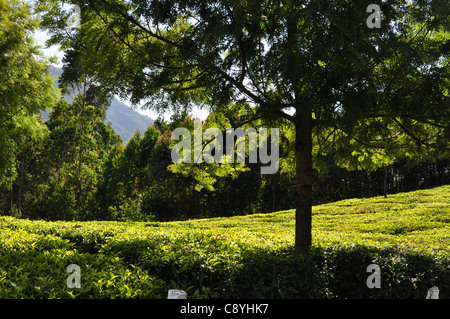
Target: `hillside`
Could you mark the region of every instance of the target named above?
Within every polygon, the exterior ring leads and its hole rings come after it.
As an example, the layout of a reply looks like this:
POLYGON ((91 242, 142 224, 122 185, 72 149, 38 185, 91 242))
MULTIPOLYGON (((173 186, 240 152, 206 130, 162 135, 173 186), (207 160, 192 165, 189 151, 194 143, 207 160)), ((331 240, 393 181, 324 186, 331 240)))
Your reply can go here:
POLYGON ((115 132, 120 135, 124 143, 128 142, 136 130, 140 131, 142 136, 143 136, 148 127, 152 125, 153 119, 137 112, 118 100, 117 98, 113 98, 109 107, 106 113, 106 122, 110 123, 115 132))
MULTIPOLYGON (((148 127, 152 125, 153 119, 139 113, 118 100, 115 96, 114 96, 106 113, 106 122, 110 123, 115 132, 121 137, 123 142, 127 143, 137 129, 140 131, 143 136, 148 127)), ((58 79, 62 72, 62 68, 55 68, 50 70, 50 74, 58 79)), ((45 121, 48 117, 48 112, 41 112, 45 121)), ((57 80, 55 82, 55 86, 59 86, 57 80)), ((70 101, 70 97, 66 96, 66 100, 70 101)))
POLYGON ((450 186, 367 199, 351 199, 313 207, 313 248, 309 257, 293 258, 294 211, 290 210, 277 213, 174 222, 53 222, 22 220, 10 217, 0 217, 0 297, 21 296, 47 298, 95 297, 100 298, 122 297, 129 298, 139 297, 164 298, 168 288, 186 289, 192 298, 289 298, 302 297, 327 298, 424 298, 428 288, 436 284, 441 290, 441 298, 449 298, 450 265, 450 186), (82 268, 83 284, 81 289, 71 290, 66 287, 66 266, 76 264, 82 268), (366 285, 366 267, 373 263, 381 267, 381 289, 369 289, 366 285))

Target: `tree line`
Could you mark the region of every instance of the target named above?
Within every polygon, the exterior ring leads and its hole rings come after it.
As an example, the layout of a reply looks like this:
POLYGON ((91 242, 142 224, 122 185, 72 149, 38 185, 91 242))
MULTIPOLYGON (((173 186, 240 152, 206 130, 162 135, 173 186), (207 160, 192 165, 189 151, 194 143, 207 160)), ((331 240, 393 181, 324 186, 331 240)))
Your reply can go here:
MULTIPOLYGON (((274 175, 261 175, 260 164, 232 165, 227 169, 236 170, 234 176, 228 172, 212 172, 208 164, 176 167, 171 158, 171 152, 174 142, 171 138, 172 132, 176 127, 193 127, 194 118, 186 112, 175 113, 168 123, 159 117, 143 136, 137 130, 126 146, 106 121, 103 108, 87 105, 86 96, 80 94, 70 103, 63 98, 54 105, 47 121, 42 123, 46 128, 46 134, 38 139, 25 137, 15 140, 16 148, 12 156, 13 165, 6 174, 15 174, 8 188, 4 186, 0 196, 1 212, 5 214, 24 218, 54 220, 103 220, 166 221, 272 212, 294 208, 296 199, 295 188, 295 179, 290 165, 288 136, 293 134, 293 127, 283 126, 280 149, 282 168, 274 175)), ((354 197, 368 197, 441 185, 450 183, 450 160, 446 159, 416 163, 400 160, 390 165, 369 172, 364 170, 350 170, 337 166, 331 158, 323 157, 324 169, 314 171, 313 194, 313 204, 319 204, 354 197)), ((213 113, 204 123, 204 129, 211 125, 217 125, 217 116, 213 113)), ((243 120, 234 115, 229 118, 221 113, 219 118, 228 122, 243 120)))

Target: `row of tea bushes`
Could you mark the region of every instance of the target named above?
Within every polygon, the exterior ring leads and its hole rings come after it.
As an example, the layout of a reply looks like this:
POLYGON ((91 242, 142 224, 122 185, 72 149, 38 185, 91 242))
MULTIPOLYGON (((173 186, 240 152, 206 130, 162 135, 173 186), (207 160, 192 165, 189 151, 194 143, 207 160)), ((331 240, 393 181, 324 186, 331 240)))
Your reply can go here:
POLYGON ((152 223, 95 221, 85 222, 56 222, 36 221, 0 216, 0 298, 167 298, 167 289, 184 289, 191 298, 425 298, 428 288, 439 286, 441 298, 450 298, 450 186, 435 189, 394 195, 387 198, 353 199, 313 207, 313 247, 309 256, 293 257, 294 211, 286 211, 274 213, 176 222, 156 222, 152 223), (80 266, 81 288, 67 288, 67 267, 72 264, 80 266), (373 263, 380 267, 380 288, 369 288, 366 283, 368 276, 367 267, 373 263))

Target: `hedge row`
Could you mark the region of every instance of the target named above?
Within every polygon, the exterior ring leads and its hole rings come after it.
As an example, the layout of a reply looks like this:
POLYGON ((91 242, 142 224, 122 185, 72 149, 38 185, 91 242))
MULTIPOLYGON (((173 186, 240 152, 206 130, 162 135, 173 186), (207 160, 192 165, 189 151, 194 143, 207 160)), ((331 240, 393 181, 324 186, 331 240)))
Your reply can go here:
POLYGON ((166 298, 168 289, 177 288, 186 290, 190 298, 415 298, 424 299, 429 288, 436 285, 440 288, 440 298, 450 298, 450 260, 447 252, 431 253, 392 247, 383 248, 360 245, 313 247, 310 256, 293 257, 292 246, 264 248, 226 240, 214 233, 206 231, 189 231, 177 236, 164 230, 149 232, 143 235, 129 226, 115 228, 110 225, 88 224, 81 226, 73 224, 54 224, 50 227, 45 223, 23 223, 23 227, 14 227, 21 224, 15 221, 8 225, 4 224, 0 237, 0 298, 166 298), (66 267, 72 263, 80 266, 81 288, 68 288, 66 283, 69 275, 66 267), (369 264, 377 264, 380 268, 381 283, 380 288, 367 288, 366 280, 372 274, 366 271, 369 264))

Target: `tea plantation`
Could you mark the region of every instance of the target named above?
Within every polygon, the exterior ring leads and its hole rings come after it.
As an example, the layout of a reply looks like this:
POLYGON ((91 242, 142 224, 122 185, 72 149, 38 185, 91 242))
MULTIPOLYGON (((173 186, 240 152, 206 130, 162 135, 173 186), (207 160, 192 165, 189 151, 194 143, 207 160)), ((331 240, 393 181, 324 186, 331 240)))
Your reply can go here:
POLYGON ((433 189, 366 199, 351 199, 313 207, 313 245, 310 256, 293 257, 294 210, 267 214, 161 223, 117 222, 54 222, 23 220, 6 216, 0 217, 0 298, 166 298, 168 289, 176 288, 185 290, 191 298, 425 298, 428 288, 437 285, 440 290, 440 298, 450 298, 450 185, 433 189), (366 282, 369 275, 366 267, 376 263, 381 269, 381 288, 368 289, 366 282), (67 267, 72 264, 80 266, 81 288, 69 288, 67 267))

